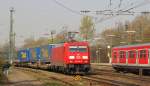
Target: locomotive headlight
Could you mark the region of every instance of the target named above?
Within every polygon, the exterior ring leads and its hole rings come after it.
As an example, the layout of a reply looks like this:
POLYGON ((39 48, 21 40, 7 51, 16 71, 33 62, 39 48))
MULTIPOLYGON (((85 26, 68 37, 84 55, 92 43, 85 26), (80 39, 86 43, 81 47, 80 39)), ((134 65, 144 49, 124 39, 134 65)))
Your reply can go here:
POLYGON ((82 56, 82 59, 88 59, 88 56, 82 56))
POLYGON ((75 56, 69 56, 69 59, 75 59, 75 56))

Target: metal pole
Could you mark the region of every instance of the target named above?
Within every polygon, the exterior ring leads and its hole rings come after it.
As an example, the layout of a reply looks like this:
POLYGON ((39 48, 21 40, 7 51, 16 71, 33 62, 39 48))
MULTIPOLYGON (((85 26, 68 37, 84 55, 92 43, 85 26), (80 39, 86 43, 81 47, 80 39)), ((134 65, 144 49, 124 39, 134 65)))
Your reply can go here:
POLYGON ((96 50, 96 63, 98 63, 98 50, 96 50))
POLYGON ((101 63, 101 48, 99 48, 99 63, 101 63))
POLYGON ((15 45, 16 33, 14 31, 13 36, 13 55, 14 59, 13 57, 14 60, 16 56, 16 51, 15 53, 16 50, 15 45))
POLYGON ((51 30, 51 35, 52 45, 53 43, 53 32, 51 30))
POLYGON ((140 37, 143 42, 143 30, 140 22, 140 36, 142 37, 140 37))
POLYGON ((14 8, 12 8, 14 7, 10 8, 10 27, 9 40, 9 47, 10 45, 9 54, 9 60, 12 65, 13 60, 12 62, 13 58, 13 50, 14 46, 13 48, 14 44, 13 42, 15 41, 13 41, 14 37, 12 36, 14 36, 13 29, 13 16, 14 8))
POLYGON ((109 44, 107 47, 108 51, 107 55, 109 59, 109 63, 111 63, 110 49, 111 47, 109 44))

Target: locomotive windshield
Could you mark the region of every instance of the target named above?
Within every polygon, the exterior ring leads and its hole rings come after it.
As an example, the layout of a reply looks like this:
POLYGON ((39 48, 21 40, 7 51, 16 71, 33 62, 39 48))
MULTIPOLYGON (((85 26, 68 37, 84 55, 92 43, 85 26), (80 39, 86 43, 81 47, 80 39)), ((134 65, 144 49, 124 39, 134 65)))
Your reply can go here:
POLYGON ((77 46, 70 46, 69 48, 70 52, 76 52, 77 50, 77 46))
POLYGON ((86 52, 87 51, 87 47, 85 46, 78 46, 78 51, 81 52, 86 52))
POLYGON ((70 46, 69 48, 70 52, 87 52, 87 46, 70 46))

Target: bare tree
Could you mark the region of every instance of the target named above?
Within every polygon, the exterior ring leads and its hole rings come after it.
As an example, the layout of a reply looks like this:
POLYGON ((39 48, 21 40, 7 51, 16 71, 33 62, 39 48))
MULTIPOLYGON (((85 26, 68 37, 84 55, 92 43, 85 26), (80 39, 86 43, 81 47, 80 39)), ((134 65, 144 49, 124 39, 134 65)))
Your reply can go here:
POLYGON ((81 21, 80 28, 81 37, 82 37, 87 40, 93 38, 95 30, 94 28, 94 24, 91 17, 89 16, 84 16, 81 21))

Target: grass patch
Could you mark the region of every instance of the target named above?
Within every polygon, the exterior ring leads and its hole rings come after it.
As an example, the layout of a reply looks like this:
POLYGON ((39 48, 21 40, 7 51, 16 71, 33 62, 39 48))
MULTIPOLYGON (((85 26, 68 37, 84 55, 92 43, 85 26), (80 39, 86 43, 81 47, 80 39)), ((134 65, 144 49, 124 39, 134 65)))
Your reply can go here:
POLYGON ((54 82, 48 82, 44 83, 44 86, 67 86, 62 84, 61 83, 55 82, 54 82))
MULTIPOLYGON (((51 79, 43 78, 36 76, 37 80, 44 82, 43 83, 43 85, 41 86, 67 86, 69 85, 65 85, 65 84, 58 81, 53 80, 51 79)), ((34 73, 33 75, 35 76, 34 73)))

